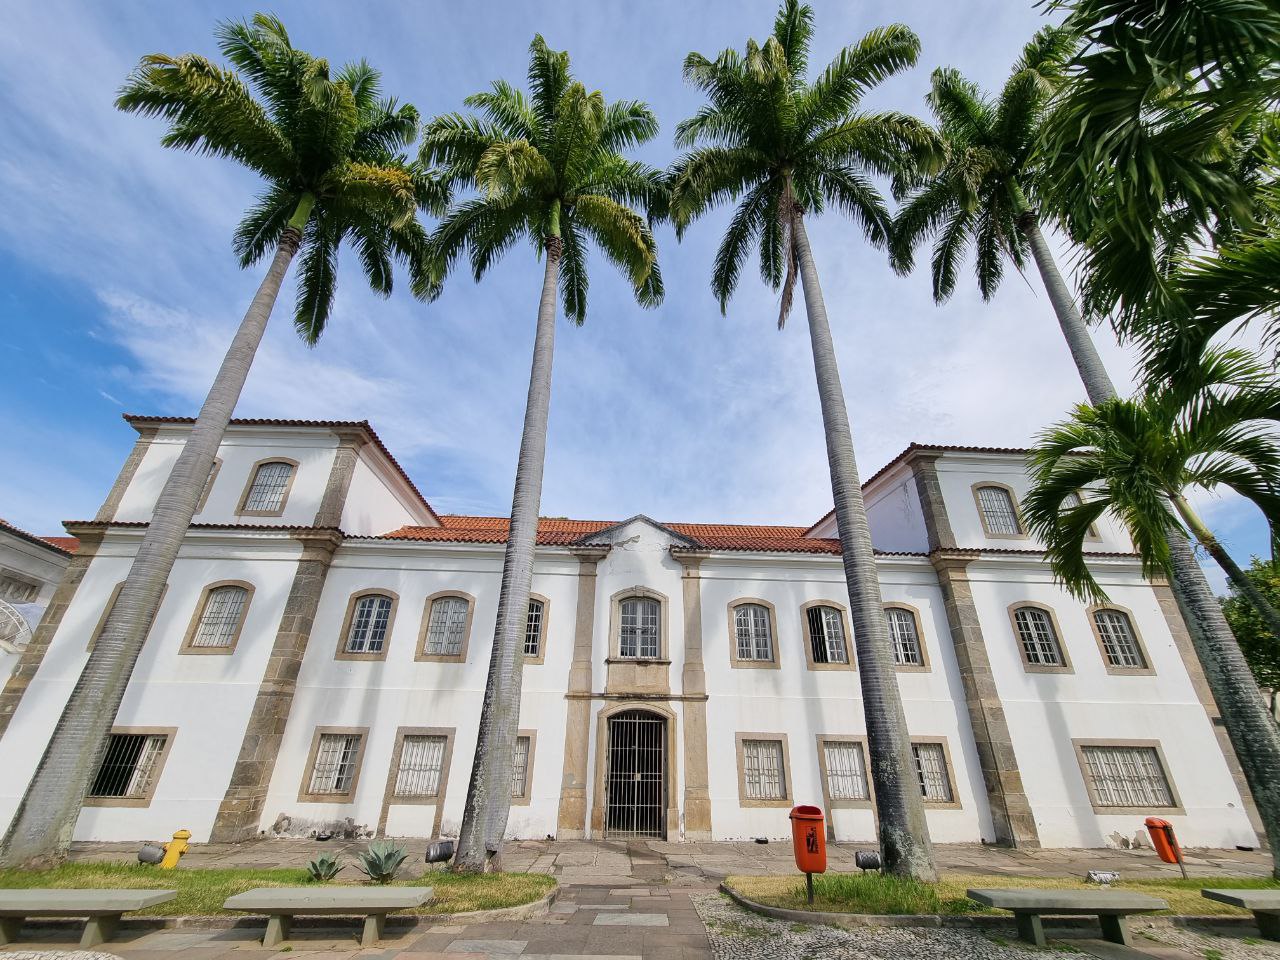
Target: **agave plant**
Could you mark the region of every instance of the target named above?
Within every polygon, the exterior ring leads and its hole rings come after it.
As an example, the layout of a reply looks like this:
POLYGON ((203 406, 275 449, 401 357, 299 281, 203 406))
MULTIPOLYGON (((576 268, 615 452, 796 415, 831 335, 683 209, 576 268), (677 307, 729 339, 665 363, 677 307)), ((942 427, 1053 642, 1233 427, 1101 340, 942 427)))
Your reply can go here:
POLYGON ((376 841, 371 843, 368 849, 360 854, 360 863, 356 867, 373 882, 381 884, 388 884, 394 879, 401 865, 407 858, 407 854, 403 848, 387 841, 376 841))
POLYGON ((325 882, 332 879, 344 866, 336 856, 328 853, 323 853, 317 858, 310 860, 307 864, 307 870, 312 880, 316 882, 325 882))

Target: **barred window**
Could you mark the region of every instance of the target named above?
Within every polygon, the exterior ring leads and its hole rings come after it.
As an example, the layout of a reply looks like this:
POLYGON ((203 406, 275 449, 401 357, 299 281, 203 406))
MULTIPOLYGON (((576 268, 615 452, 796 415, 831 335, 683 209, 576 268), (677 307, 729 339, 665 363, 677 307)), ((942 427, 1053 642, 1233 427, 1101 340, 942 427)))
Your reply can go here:
POLYGON ((633 597, 622 600, 620 621, 619 656, 625 658, 658 658, 660 654, 660 604, 658 600, 644 597, 633 597))
POLYGON ((454 596, 436 598, 432 601, 430 610, 426 648, 427 656, 457 656, 461 653, 464 641, 470 604, 466 598, 454 596))
POLYGON ((268 462, 258 466, 250 488, 246 496, 243 510, 250 511, 274 512, 282 509, 294 468, 291 464, 284 462, 268 462))
POLYGON ((432 798, 439 794, 447 737, 439 735, 406 735, 402 741, 400 757, 394 792, 397 797, 412 798, 432 798))
POLYGON ((348 653, 379 653, 384 649, 393 602, 391 598, 380 594, 373 594, 358 598, 353 611, 345 648, 348 653))
POLYGON ((1011 494, 1004 487, 984 486, 977 490, 979 505, 989 534, 1021 535, 1023 531, 1011 494))
POLYGON ((235 585, 224 585, 208 591, 197 628, 191 640, 191 646, 207 648, 229 647, 234 643, 243 618, 248 597, 248 589, 235 585))
POLYGON ((1103 807, 1175 807, 1172 791, 1156 748, 1141 746, 1084 746, 1082 750, 1094 792, 1096 805, 1103 807))
POLYGON ((525 631, 524 656, 531 658, 537 658, 541 655, 544 612, 544 605, 542 601, 531 599, 528 605, 525 631))
POLYGON ((1129 616, 1122 611, 1111 609, 1104 609, 1093 612, 1094 620, 1109 666, 1123 668, 1146 669, 1148 665, 1141 650, 1129 616))
POLYGON ((362 734, 322 734, 319 740, 309 785, 308 793, 318 795, 346 795, 351 789, 356 772, 362 734))
POLYGON ((864 752, 861 743, 837 741, 824 741, 822 746, 827 777, 828 794, 831 800, 866 800, 870 798, 864 752))
POLYGON ((522 799, 527 797, 529 764, 531 741, 529 736, 518 736, 513 744, 512 765, 512 776, 511 795, 513 799, 522 799))
POLYGON ((1046 611, 1033 607, 1021 607, 1014 612, 1014 620, 1025 661, 1030 666, 1064 666, 1065 662, 1058 637, 1054 629, 1051 617, 1046 611))
POLYGON ((737 659, 752 661, 773 661, 773 642, 769 610, 761 604, 744 603, 736 606, 734 611, 737 659))
POLYGON ((166 734, 120 734, 112 733, 102 763, 87 796, 94 798, 144 799, 149 796, 159 771, 159 762, 168 739, 166 734))
POLYGON ((783 769, 783 748, 781 740, 743 740, 742 744, 743 758, 743 774, 745 794, 748 799, 760 799, 765 800, 786 799, 785 780, 783 769))
POLYGON ((928 801, 949 803, 954 800, 943 745, 938 743, 912 743, 912 752, 923 798, 928 801))
POLYGON ((923 666, 924 662, 917 621, 914 612, 903 608, 891 607, 886 610, 887 619, 893 644, 894 662, 899 665, 914 666, 923 666))
POLYGON ((842 615, 838 609, 830 606, 813 606, 806 611, 813 662, 819 664, 845 664, 849 662, 842 615))

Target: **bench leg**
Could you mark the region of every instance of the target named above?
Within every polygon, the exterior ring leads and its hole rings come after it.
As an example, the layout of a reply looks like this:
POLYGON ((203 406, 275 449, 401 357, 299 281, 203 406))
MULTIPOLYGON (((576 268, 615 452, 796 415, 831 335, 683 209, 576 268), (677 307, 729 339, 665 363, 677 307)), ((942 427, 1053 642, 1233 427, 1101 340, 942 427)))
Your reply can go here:
POLYGON ((1099 918, 1104 939, 1117 944, 1128 945, 1130 941, 1128 936, 1127 919, 1121 915, 1101 915, 1099 918))
POLYGON ((80 948, 86 949, 100 944, 112 939, 116 933, 122 914, 106 914, 106 915, 89 916, 80 941, 80 948))
POLYGON ((5 945, 17 942, 20 930, 24 920, 22 917, 0 917, 0 945, 5 945))
POLYGON ((1037 914, 1019 912, 1014 914, 1019 938, 1024 941, 1043 948, 1046 944, 1041 917, 1037 914))
POLYGON ((1280 914, 1269 912, 1255 912, 1254 915, 1261 935, 1265 940, 1280 941, 1280 914))
POLYGON ((361 947, 373 947, 383 936, 385 921, 385 914, 373 914, 365 916, 361 941, 361 947))
POLYGON ((275 946, 289 938, 292 915, 283 915, 277 914, 268 916, 267 928, 263 940, 263 945, 269 947, 275 946))

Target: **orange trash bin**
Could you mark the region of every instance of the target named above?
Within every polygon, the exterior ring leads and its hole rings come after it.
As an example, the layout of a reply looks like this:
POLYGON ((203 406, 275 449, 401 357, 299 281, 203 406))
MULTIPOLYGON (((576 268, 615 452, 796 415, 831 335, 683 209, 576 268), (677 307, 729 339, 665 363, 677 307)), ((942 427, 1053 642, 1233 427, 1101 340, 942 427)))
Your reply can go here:
POLYGON ((798 805, 792 808, 789 817, 792 826, 793 846, 795 861, 799 870, 808 874, 826 872, 825 825, 825 817, 821 808, 810 805, 798 805))
POLYGON ((1185 878, 1186 872, 1178 842, 1171 823, 1161 818, 1153 817, 1147 817, 1145 822, 1154 850, 1164 863, 1178 864, 1185 878))

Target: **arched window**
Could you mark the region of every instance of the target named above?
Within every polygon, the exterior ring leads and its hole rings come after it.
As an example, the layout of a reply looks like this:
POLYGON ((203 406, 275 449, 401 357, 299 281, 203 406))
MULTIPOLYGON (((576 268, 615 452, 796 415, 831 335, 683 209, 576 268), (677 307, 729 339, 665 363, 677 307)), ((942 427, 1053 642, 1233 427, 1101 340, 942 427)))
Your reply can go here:
POLYGON ((660 657, 661 645, 660 627, 661 605, 657 599, 639 596, 622 599, 620 608, 619 656, 623 658, 640 659, 656 659, 660 657))
POLYGON ((244 495, 240 512, 250 514, 277 515, 282 512, 292 481, 296 465, 287 461, 277 460, 263 462, 257 465, 249 486, 244 495))
POLYGON ((900 607, 888 607, 885 612, 893 645, 894 662, 898 665, 915 667, 924 666, 924 658, 916 614, 911 610, 900 607))
POLYGON ((457 658, 463 654, 469 625, 471 604, 466 597, 455 595, 444 595, 431 599, 424 649, 424 653, 429 657, 457 658))
POLYGON ((843 615, 839 609, 826 605, 814 605, 805 610, 811 662, 815 664, 849 664, 849 657, 843 615))
POLYGON ((1144 670, 1149 667, 1139 642, 1130 617, 1121 610, 1105 608, 1093 611, 1094 624, 1106 659, 1109 666, 1122 669, 1144 670))
POLYGON ((391 597, 380 594, 368 594, 358 598, 352 611, 345 644, 345 652, 355 654, 379 654, 383 651, 387 638, 394 602, 391 597))
POLYGON ((771 662, 774 658, 774 648, 770 610, 764 604, 750 602, 737 604, 733 609, 737 660, 771 662))
POLYGON ((1020 536, 1024 534, 1012 494, 1006 487, 993 485, 984 485, 976 488, 975 492, 984 527, 988 535, 1003 536, 1020 536))
POLYGON ((1023 606, 1014 610, 1013 617, 1024 662, 1031 667, 1065 667, 1066 663, 1054 623, 1048 611, 1037 607, 1023 606))
POLYGON ((226 584, 207 589, 195 629, 191 636, 189 647, 200 649, 229 649, 235 646, 245 618, 250 591, 244 586, 236 584, 226 584))
POLYGON ((528 606, 525 630, 524 654, 527 659, 541 659, 542 655, 543 629, 545 606, 544 601, 534 598, 530 598, 528 606))

